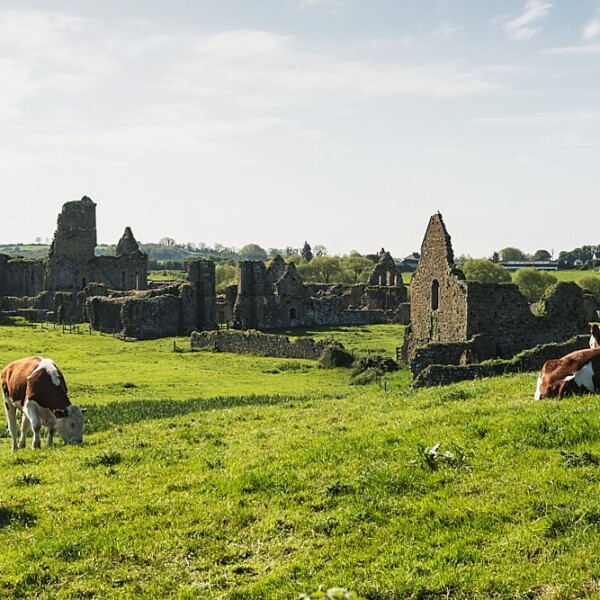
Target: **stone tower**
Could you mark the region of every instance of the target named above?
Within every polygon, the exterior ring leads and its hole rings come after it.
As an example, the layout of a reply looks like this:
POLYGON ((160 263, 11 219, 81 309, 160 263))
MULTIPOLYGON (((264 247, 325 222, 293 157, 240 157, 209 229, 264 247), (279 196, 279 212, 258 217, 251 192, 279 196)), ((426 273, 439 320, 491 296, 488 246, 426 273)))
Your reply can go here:
POLYGON ((193 302, 189 304, 195 307, 194 313, 192 317, 193 321, 193 329, 214 329, 216 326, 216 296, 215 289, 216 279, 214 262, 207 260, 197 259, 190 262, 188 268, 188 279, 193 285, 193 302))
POLYGON ((411 305, 411 322, 405 338, 405 349, 409 359, 415 348, 433 342, 462 342, 468 340, 467 323, 467 284, 462 273, 455 266, 451 239, 440 213, 435 213, 430 219, 421 248, 421 258, 417 269, 412 278, 410 287, 411 305))
POLYGON ((64 203, 57 221, 57 227, 50 249, 46 276, 45 289, 53 291, 58 290, 73 291, 83 289, 89 282, 94 280, 96 236, 96 205, 89 197, 85 196, 80 200, 64 203))
POLYGON ((260 261, 243 261, 239 263, 238 288, 238 292, 236 302, 233 310, 234 320, 238 322, 242 329, 258 329, 260 323, 264 323, 264 311, 267 300, 267 291, 270 290, 268 273, 264 263, 260 261))

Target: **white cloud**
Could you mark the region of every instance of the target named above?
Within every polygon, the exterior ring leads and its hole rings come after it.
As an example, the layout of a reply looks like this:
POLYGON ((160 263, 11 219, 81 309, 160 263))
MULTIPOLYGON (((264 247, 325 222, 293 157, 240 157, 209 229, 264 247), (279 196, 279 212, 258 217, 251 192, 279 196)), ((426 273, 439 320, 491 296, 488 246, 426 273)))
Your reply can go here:
POLYGON ((47 98, 65 95, 74 95, 97 86, 103 77, 115 70, 118 61, 115 57, 111 58, 109 52, 94 42, 89 42, 88 37, 95 29, 94 21, 53 12, 30 10, 0 10, 0 64, 0 78, 3 90, 0 100, 2 117, 24 115, 23 101, 30 100, 43 101, 47 98))
POLYGON ((498 125, 530 126, 535 125, 547 126, 551 124, 573 124, 600 121, 600 112, 596 111, 576 111, 565 113, 552 113, 517 116, 508 116, 478 117, 474 119, 475 123, 498 125))
POLYGON ((429 37, 433 38, 446 39, 453 38, 456 34, 461 28, 454 26, 449 23, 444 23, 432 32, 429 37))
POLYGON ((590 44, 577 46, 559 47, 549 49, 545 52, 548 54, 555 55, 571 55, 600 54, 600 42, 595 44, 590 44))
POLYGON ((390 63, 349 61, 335 56, 310 53, 298 48, 294 38, 264 32, 232 31, 204 38, 194 44, 195 53, 186 53, 188 60, 170 64, 170 78, 174 87, 180 94, 204 97, 218 97, 231 104, 258 107, 306 106, 329 99, 334 103, 371 99, 378 97, 408 95, 453 96, 485 92, 497 87, 493 81, 475 70, 449 64, 418 66, 390 63))
MULTIPOLYGON (((326 124, 322 126, 314 116, 329 111, 338 115, 357 109, 375 110, 373 102, 402 96, 455 97, 484 93, 498 88, 502 76, 460 63, 413 63, 393 58, 406 53, 391 45, 390 51, 368 53, 383 58, 359 61, 346 58, 341 47, 329 45, 325 51, 308 51, 300 39, 267 31, 245 29, 226 31, 211 35, 158 33, 150 27, 126 27, 110 30, 101 22, 42 11, 0 11, 0 81, 4 82, 0 100, 0 136, 15 156, 46 164, 69 159, 117 163, 121 161, 152 160, 162 151, 167 156, 193 156, 213 165, 226 156, 230 164, 248 161, 248 148, 259 138, 264 146, 271 140, 284 141, 291 146, 332 143, 326 124)), ((444 34, 452 34, 449 25, 444 34)))
POLYGON ((591 20, 585 24, 582 30, 582 36, 584 40, 589 40, 594 38, 600 35, 600 19, 595 18, 591 20))
POLYGON ((304 8, 304 7, 321 6, 330 6, 334 8, 342 8, 345 4, 345 0, 297 0, 297 6, 304 8))
POLYGON ((503 27, 508 36, 513 39, 522 40, 526 40, 536 36, 541 32, 541 27, 532 26, 538 21, 546 16, 553 4, 539 0, 527 0, 522 13, 517 17, 505 23, 503 27))

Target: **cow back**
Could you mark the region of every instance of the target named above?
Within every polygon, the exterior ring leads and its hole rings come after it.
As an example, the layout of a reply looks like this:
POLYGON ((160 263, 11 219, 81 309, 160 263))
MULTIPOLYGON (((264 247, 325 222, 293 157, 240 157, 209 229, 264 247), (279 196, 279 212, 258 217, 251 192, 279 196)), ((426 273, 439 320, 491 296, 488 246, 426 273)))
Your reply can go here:
POLYGON ((3 369, 1 375, 3 392, 15 402, 22 405, 25 399, 35 401, 39 406, 52 410, 63 409, 71 404, 68 399, 66 383, 62 374, 52 361, 38 357, 27 357, 12 362, 3 369))

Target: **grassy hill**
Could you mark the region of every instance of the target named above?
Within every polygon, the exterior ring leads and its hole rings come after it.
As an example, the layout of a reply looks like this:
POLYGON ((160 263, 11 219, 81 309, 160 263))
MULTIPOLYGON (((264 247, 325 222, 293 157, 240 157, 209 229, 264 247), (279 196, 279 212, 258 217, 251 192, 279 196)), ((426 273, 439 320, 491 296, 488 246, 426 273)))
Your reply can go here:
MULTIPOLYGON (((308 361, 275 359, 204 352, 173 351, 173 342, 187 349, 188 339, 124 343, 109 336, 67 333, 7 322, 0 330, 0 363, 35 353, 53 357, 64 371, 73 401, 89 408, 84 446, 12 452, 4 430, 0 442, 0 598, 148 598, 295 599, 320 587, 344 586, 371 600, 418 598, 591 598, 600 595, 597 555, 600 548, 600 406, 595 395, 560 401, 533 401, 536 374, 530 373, 423 390, 411 390, 406 369, 388 378, 387 393, 375 385, 355 386, 349 370, 325 370, 308 361)), ((373 326, 332 331, 357 351, 378 347, 389 354, 401 340, 401 327, 373 326)))

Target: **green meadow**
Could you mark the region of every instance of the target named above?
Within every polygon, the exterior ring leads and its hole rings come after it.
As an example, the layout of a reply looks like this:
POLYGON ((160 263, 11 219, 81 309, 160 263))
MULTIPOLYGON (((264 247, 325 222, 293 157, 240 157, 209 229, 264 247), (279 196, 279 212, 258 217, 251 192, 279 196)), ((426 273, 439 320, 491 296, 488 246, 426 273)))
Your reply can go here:
MULTIPOLYGON (((413 390, 406 369, 388 376, 386 391, 375 384, 355 385, 349 369, 325 370, 310 362, 192 351, 186 338, 128 343, 96 333, 65 333, 7 320, 0 328, 0 363, 36 353, 54 358, 66 377, 72 401, 88 408, 84 445, 68 448, 59 439, 53 448, 27 449, 12 454, 5 426, 0 433, 0 598, 120 598, 294 599, 339 586, 369 600, 448 598, 562 599, 600 597, 600 407, 594 395, 559 401, 533 401, 536 373, 480 380, 441 388, 413 390)), ((400 325, 313 330, 310 335, 336 337, 359 355, 376 351, 392 356, 403 335, 400 325)))

